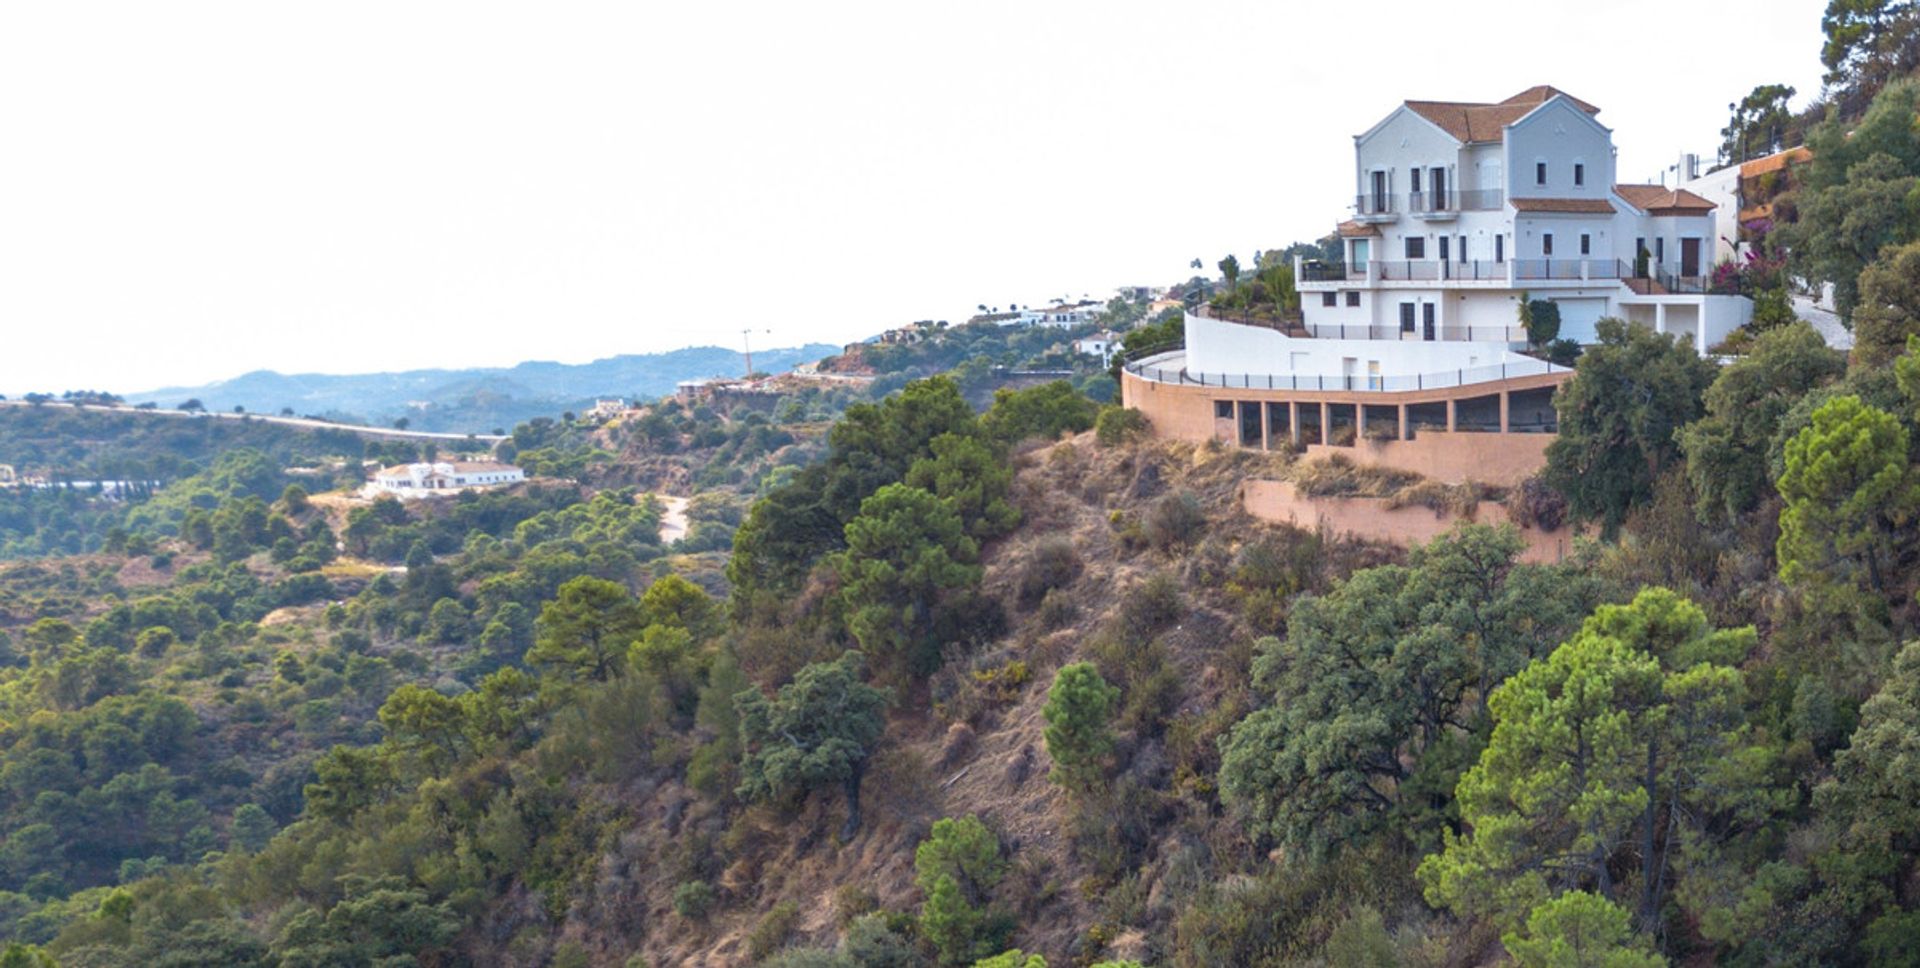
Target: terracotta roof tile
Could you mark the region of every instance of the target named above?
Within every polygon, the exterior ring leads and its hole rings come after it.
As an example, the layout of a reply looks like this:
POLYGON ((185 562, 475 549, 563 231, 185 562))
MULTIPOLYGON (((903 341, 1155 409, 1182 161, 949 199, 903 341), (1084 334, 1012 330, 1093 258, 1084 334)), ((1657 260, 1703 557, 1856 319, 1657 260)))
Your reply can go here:
POLYGON ((1355 220, 1350 220, 1339 223, 1336 227, 1336 234, 1343 238, 1366 237, 1376 237, 1381 234, 1377 226, 1359 222, 1355 220))
MULTIPOLYGON (((1495 104, 1472 102, 1422 101, 1410 100, 1405 102, 1406 107, 1442 128, 1451 136, 1464 143, 1502 142, 1505 126, 1518 120, 1552 97, 1566 93, 1547 85, 1538 85, 1495 104)), ((1598 108, 1571 95, 1565 95, 1580 109, 1590 114, 1598 114, 1598 108)))
POLYGON ((1617 211, 1611 203, 1604 199, 1556 198, 1530 198, 1520 197, 1509 199, 1510 203, 1517 211, 1526 212, 1588 214, 1611 214, 1617 211))
POLYGON ((1697 214, 1711 211, 1716 207, 1713 203, 1694 193, 1681 189, 1669 189, 1659 185, 1616 185, 1613 191, 1635 208, 1657 215, 1686 214, 1697 214))
POLYGON ((1802 146, 1743 163, 1740 167, 1740 174, 1743 178, 1756 176, 1811 160, 1812 151, 1802 146))

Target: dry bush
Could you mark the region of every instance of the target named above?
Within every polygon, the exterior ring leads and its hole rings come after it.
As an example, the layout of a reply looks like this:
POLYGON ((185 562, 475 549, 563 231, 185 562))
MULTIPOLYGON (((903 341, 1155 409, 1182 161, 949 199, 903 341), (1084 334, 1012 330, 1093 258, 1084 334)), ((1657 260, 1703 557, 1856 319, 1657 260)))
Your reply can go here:
POLYGON ((1079 555, 1069 540, 1055 536, 1041 540, 1022 564, 1016 582, 1016 599, 1020 608, 1029 609, 1040 603, 1053 590, 1063 588, 1075 580, 1082 572, 1082 563, 1079 555))
POLYGON ((1052 632, 1072 625, 1079 617, 1079 607, 1064 591, 1052 590, 1044 596, 1036 613, 1036 620, 1044 631, 1052 632))
POLYGON ((1350 496, 1383 497, 1422 480, 1419 475, 1370 465, 1357 465, 1343 454, 1334 454, 1319 460, 1294 463, 1291 480, 1301 493, 1308 496, 1350 496))
POLYGON ((1510 518, 1519 526, 1549 532, 1556 531, 1567 522, 1567 501, 1559 491, 1536 476, 1527 479, 1509 494, 1507 504, 1510 518))
POLYGON ((1116 630, 1124 637, 1138 641, 1148 638, 1162 629, 1176 622, 1186 614, 1186 606, 1179 584, 1172 576, 1165 573, 1156 573, 1128 590, 1116 616, 1116 630))
POLYGON ((1191 545, 1205 527, 1206 520, 1197 498, 1187 491, 1163 496, 1155 501, 1141 521, 1142 534, 1150 546, 1163 552, 1191 545))
POLYGON ((1472 519, 1486 494, 1486 488, 1476 483, 1448 484, 1427 479, 1423 479, 1400 488, 1387 497, 1387 508, 1392 509, 1416 506, 1425 507, 1435 512, 1436 516, 1451 514, 1472 519))

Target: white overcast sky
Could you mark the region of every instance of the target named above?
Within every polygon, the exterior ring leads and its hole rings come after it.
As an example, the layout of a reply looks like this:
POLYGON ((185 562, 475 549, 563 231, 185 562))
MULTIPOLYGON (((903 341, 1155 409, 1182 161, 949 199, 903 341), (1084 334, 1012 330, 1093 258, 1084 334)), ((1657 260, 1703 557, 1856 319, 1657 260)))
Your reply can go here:
POLYGON ((1225 2, 707 3, 262 2, 15 2, 0 4, 0 390, 137 389, 226 378, 253 369, 326 372, 569 361, 703 344, 735 345, 750 326, 757 346, 849 341, 916 318, 962 319, 977 304, 1023 303, 1184 278, 1189 259, 1251 252, 1325 234, 1351 200, 1351 139, 1405 98, 1492 100, 1547 82, 1597 104, 1616 137, 1623 178, 1652 178, 1684 149, 1711 155, 1729 102, 1763 81, 1817 93, 1820 0, 1712 4, 1653 0, 1600 3, 1225 2))

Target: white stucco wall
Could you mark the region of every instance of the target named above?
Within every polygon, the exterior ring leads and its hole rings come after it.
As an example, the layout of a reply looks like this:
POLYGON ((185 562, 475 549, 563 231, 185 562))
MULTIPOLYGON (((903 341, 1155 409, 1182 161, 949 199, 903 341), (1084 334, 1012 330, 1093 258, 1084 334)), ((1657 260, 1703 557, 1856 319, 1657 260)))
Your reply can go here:
POLYGON ((1510 125, 1504 135, 1509 197, 1607 198, 1615 181, 1611 132, 1564 97, 1557 97, 1510 125), (1536 184, 1536 164, 1539 160, 1548 162, 1548 182, 1543 186, 1536 184), (1573 185, 1573 165, 1577 161, 1585 165, 1584 185, 1573 185))
POLYGON ((1384 340, 1292 339, 1277 331, 1187 315, 1186 320, 1186 366, 1189 372, 1211 374, 1287 374, 1337 376, 1347 373, 1347 360, 1354 361, 1353 373, 1364 376, 1370 363, 1378 363, 1384 375, 1411 375, 1471 368, 1499 363, 1532 364, 1538 362, 1510 351, 1502 344, 1458 341, 1440 342, 1384 340))

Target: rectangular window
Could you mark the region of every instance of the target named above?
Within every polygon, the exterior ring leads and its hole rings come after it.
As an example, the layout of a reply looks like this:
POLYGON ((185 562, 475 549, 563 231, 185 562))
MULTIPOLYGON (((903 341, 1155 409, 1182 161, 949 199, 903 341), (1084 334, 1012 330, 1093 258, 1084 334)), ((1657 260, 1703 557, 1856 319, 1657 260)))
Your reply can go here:
POLYGON ((1542 238, 1542 250, 1544 255, 1549 257, 1553 255, 1553 237, 1551 233, 1543 233, 1542 238))
POLYGON ((1664 237, 1656 237, 1655 241, 1654 262, 1659 263, 1664 262, 1664 237))
POLYGON ((1438 237, 1438 250, 1437 257, 1439 261, 1444 262, 1449 260, 1450 256, 1449 247, 1450 237, 1444 236, 1438 237))
POLYGON ((1495 263, 1504 263, 1504 234, 1497 234, 1494 238, 1495 247, 1494 250, 1494 259, 1495 263))
POLYGON ((1234 403, 1231 401, 1215 401, 1215 413, 1216 419, 1230 419, 1234 417, 1234 403))
POLYGON ((1412 302, 1403 302, 1399 304, 1400 328, 1402 333, 1411 333, 1415 330, 1416 312, 1416 304, 1412 302))
POLYGON ((1410 170, 1410 191, 1417 194, 1421 191, 1421 171, 1418 167, 1410 170))
POLYGON ((1404 239, 1405 259, 1425 259, 1424 237, 1410 236, 1404 239))
POLYGON ((1336 304, 1336 293, 1332 292, 1324 292, 1322 295, 1322 303, 1323 307, 1334 307, 1336 304))
POLYGON ((1349 307, 1358 307, 1360 304, 1360 293, 1357 291, 1348 291, 1346 294, 1346 305, 1349 307))
POLYGON ((1591 254, 1590 241, 1590 234, 1586 233, 1582 233, 1580 237, 1580 255, 1586 256, 1591 254))
POLYGON ((1575 186, 1584 186, 1584 164, 1580 163, 1576 163, 1573 167, 1573 181, 1575 186))
POLYGON ((1547 184, 1547 162, 1536 162, 1536 185, 1543 186, 1547 184))
POLYGON ((1467 237, 1461 234, 1457 241, 1457 252, 1458 260, 1463 263, 1469 261, 1468 256, 1467 237))

